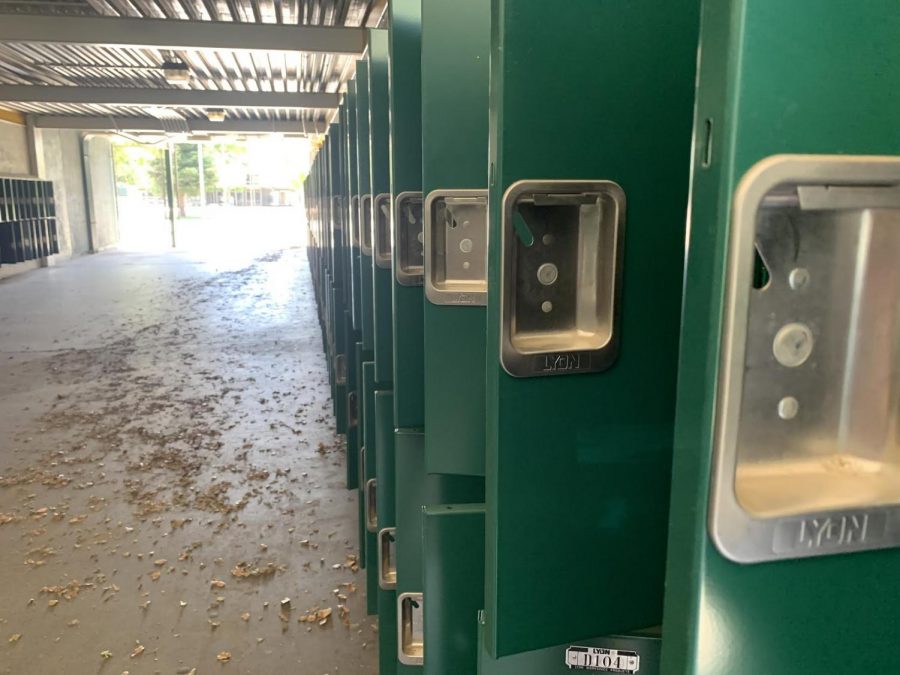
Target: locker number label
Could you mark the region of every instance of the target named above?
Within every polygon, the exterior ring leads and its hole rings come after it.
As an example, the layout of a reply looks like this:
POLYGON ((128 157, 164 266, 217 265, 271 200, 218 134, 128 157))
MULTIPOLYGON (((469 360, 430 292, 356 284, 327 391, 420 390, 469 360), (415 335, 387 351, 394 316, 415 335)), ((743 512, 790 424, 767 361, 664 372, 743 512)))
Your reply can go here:
POLYGON ((613 673, 624 673, 629 674, 638 673, 640 669, 640 657, 638 653, 630 651, 601 648, 571 646, 566 651, 566 664, 569 669, 613 673))

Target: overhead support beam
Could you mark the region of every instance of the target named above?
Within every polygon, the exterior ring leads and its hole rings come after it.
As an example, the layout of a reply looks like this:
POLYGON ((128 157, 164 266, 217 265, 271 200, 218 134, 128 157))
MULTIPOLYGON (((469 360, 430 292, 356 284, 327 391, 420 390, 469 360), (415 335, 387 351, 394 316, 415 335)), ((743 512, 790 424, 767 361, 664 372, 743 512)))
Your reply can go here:
POLYGON ((176 50, 210 49, 221 50, 292 51, 334 54, 359 55, 363 53, 366 43, 365 29, 352 27, 312 26, 211 21, 197 21, 120 17, 49 16, 30 14, 3 14, 0 18, 0 42, 53 43, 110 47, 125 47, 176 50))
POLYGON ((226 120, 219 123, 193 119, 181 121, 168 120, 164 122, 152 117, 129 117, 125 116, 111 117, 97 116, 35 115, 33 119, 35 128, 62 129, 73 129, 100 132, 126 132, 135 133, 158 132, 199 134, 232 133, 252 134, 275 133, 298 135, 323 134, 327 129, 326 122, 266 120, 226 120))
POLYGON ((123 106, 246 108, 331 109, 340 106, 340 93, 308 92, 304 93, 250 92, 174 89, 156 89, 121 87, 93 87, 26 85, 0 85, 0 102, 21 103, 89 104, 123 106))

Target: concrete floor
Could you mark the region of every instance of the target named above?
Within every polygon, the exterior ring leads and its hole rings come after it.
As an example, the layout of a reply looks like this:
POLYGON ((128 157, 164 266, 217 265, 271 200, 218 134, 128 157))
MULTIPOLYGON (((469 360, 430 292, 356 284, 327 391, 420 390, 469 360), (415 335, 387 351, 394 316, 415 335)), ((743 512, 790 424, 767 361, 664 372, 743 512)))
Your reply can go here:
POLYGON ((334 432, 325 366, 305 252, 296 248, 261 256, 237 249, 220 259, 182 253, 105 253, 0 281, 0 674, 231 674, 377 673, 376 620, 365 615, 364 579, 355 562, 357 496, 343 487, 344 447, 334 432))

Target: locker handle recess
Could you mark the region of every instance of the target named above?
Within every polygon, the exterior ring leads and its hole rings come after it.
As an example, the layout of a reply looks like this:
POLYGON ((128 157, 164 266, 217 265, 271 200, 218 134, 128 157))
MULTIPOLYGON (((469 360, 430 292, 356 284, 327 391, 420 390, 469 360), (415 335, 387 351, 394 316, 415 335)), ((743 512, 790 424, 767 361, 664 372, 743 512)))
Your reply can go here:
POLYGON ((372 533, 377 532, 377 479, 373 478, 366 481, 365 486, 366 522, 367 530, 372 533))
POLYGON ((354 390, 347 393, 348 425, 353 428, 358 427, 358 415, 357 396, 357 392, 354 390))
POLYGON ((422 593, 404 593, 397 597, 398 607, 398 659, 403 665, 419 666, 424 664, 424 605, 422 593))
POLYGON ((343 231, 343 214, 344 212, 342 207, 343 201, 341 195, 332 196, 332 220, 336 231, 343 231))
POLYGON ((428 194, 424 207, 424 266, 426 298, 432 303, 438 305, 483 306, 487 304, 487 213, 488 195, 487 190, 436 190, 428 194))
POLYGON ((623 189, 615 182, 600 180, 580 181, 521 181, 509 187, 502 201, 501 346, 501 364, 514 377, 549 376, 603 371, 612 366, 618 356, 619 344, 618 320, 621 291, 626 199, 623 189))
POLYGON ((366 256, 372 256, 372 194, 366 194, 361 196, 359 204, 359 211, 360 233, 359 237, 361 253, 366 256))
POLYGON ((735 192, 728 255, 716 407, 715 469, 711 483, 709 533, 722 555, 738 563, 801 558, 900 546, 900 438, 896 411, 900 408, 900 212, 900 159, 893 157, 782 155, 765 158, 746 173, 735 192))
POLYGON ((346 367, 347 363, 345 354, 337 354, 335 357, 335 377, 337 385, 345 385, 347 377, 347 369, 346 367))
POLYGON ((399 284, 405 286, 423 286, 424 262, 423 196, 421 192, 404 192, 398 195, 395 204, 394 249, 397 260, 396 267, 396 279, 399 284))
POLYGON ((365 509, 365 499, 366 497, 365 492, 366 488, 365 484, 366 478, 366 446, 361 446, 359 451, 358 462, 358 474, 359 480, 362 484, 364 507, 365 509))
POLYGON ((360 223, 360 195, 352 195, 350 202, 350 207, 349 211, 350 217, 350 223, 351 243, 353 247, 360 247, 360 233, 359 229, 360 223))
POLYGON ((375 263, 379 268, 390 269, 392 265, 391 213, 392 201, 391 193, 382 193, 375 198, 373 210, 374 214, 374 255, 375 263))
POLYGON ((397 576, 396 565, 396 528, 385 528, 378 532, 379 568, 379 587, 384 590, 392 590, 396 588, 396 580, 397 576))

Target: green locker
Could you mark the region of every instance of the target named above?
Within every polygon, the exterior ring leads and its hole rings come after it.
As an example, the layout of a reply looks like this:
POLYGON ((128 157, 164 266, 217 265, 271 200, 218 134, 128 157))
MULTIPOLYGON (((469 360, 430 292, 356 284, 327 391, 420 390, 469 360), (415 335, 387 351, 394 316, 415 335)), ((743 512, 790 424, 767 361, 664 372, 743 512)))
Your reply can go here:
POLYGON ((492 0, 489 281, 488 286, 485 649, 494 658, 655 626, 661 623, 691 128, 699 13, 697 0, 604 3, 588 0, 557 3, 551 13, 540 0, 492 0))
MULTIPOLYGON (((364 449, 369 441, 366 421, 370 416, 365 395, 365 377, 363 351, 361 342, 357 342, 354 348, 355 364, 357 375, 356 389, 352 392, 355 405, 351 410, 355 409, 357 414, 356 425, 357 429, 354 468, 357 479, 358 507, 358 538, 357 545, 360 558, 360 566, 365 569, 368 567, 366 552, 365 495, 366 477, 364 459, 364 449)), ((348 456, 348 475, 351 470, 349 466, 350 462, 348 456)))
POLYGON ((345 251, 344 236, 345 228, 342 198, 345 188, 346 168, 344 162, 344 145, 345 127, 342 106, 338 111, 337 122, 330 125, 327 144, 330 169, 330 192, 326 198, 329 206, 332 237, 331 255, 332 277, 331 300, 331 312, 330 316, 333 346, 333 360, 334 394, 333 405, 337 434, 347 434, 347 370, 347 347, 348 329, 345 319, 346 305, 345 251))
POLYGON ((369 137, 370 133, 369 112, 370 103, 369 86, 369 62, 365 59, 357 61, 357 157, 358 187, 359 191, 357 225, 359 232, 357 239, 360 251, 360 314, 362 341, 366 352, 374 351, 374 329, 373 270, 371 240, 371 189, 369 137))
POLYGON ((452 3, 422 0, 422 97, 423 173, 426 257, 425 264, 425 386, 426 470, 430 473, 484 475, 485 343, 486 292, 488 92, 490 40, 490 7, 484 0, 464 0, 452 3))
POLYGON ((390 132, 389 121, 390 111, 388 77, 388 30, 370 30, 368 55, 369 107, 370 188, 372 196, 369 238, 373 264, 374 328, 375 373, 377 386, 381 389, 391 389, 393 370, 393 354, 392 305, 393 275, 391 269, 390 240, 391 210, 392 201, 390 193, 390 132))
POLYGON ((487 214, 488 73, 490 40, 488 3, 471 0, 451 4, 432 0, 423 0, 421 49, 423 161, 423 256, 425 359, 424 411, 425 427, 423 454, 409 453, 408 463, 417 467, 422 477, 405 490, 398 486, 398 499, 410 504, 407 529, 397 526, 402 598, 409 598, 400 608, 401 654, 418 638, 417 622, 421 620, 422 664, 426 673, 474 672, 477 661, 477 611, 483 607, 484 566, 483 545, 483 518, 476 505, 484 499, 484 393, 487 214), (455 551, 448 548, 458 519, 440 519, 435 530, 428 514, 457 509, 463 522, 476 523, 466 547, 455 551), (414 528, 421 540, 409 546, 405 532, 414 528))
POLYGON ((349 277, 351 285, 352 324, 354 335, 359 336, 362 330, 362 309, 360 279, 359 210, 360 186, 358 147, 358 107, 357 94, 358 80, 355 76, 348 84, 347 100, 348 116, 348 126, 347 143, 349 183, 348 217, 349 263, 351 271, 349 277))
POLYGON ((453 673, 476 673, 478 661, 478 625, 476 619, 483 604, 484 578, 484 505, 480 504, 428 506, 424 510, 424 572, 423 581, 424 597, 442 601, 426 603, 424 607, 424 641, 429 647, 424 672, 429 675, 441 675, 453 673), (455 603, 448 599, 458 599, 455 603))
MULTIPOLYGON (((354 252, 358 251, 358 268, 353 271, 359 282, 355 296, 358 300, 358 328, 361 336, 362 388, 358 395, 363 402, 365 433, 365 451, 366 470, 361 473, 359 483, 361 509, 365 509, 368 482, 376 480, 374 463, 377 450, 375 440, 376 420, 374 412, 375 383, 374 362, 373 268, 370 236, 366 237, 363 233, 370 231, 371 211, 369 144, 369 62, 365 59, 357 61, 356 84, 356 151, 357 187, 360 195, 356 201, 357 210, 353 238, 355 243, 354 252)), ((362 550, 366 560, 368 597, 368 610, 372 613, 377 612, 377 559, 376 532, 367 532, 362 550)))
POLYGON ((361 553, 365 560, 367 597, 367 612, 371 615, 378 614, 379 564, 377 542, 378 525, 375 499, 377 492, 376 466, 375 409, 374 365, 371 360, 362 365, 363 373, 362 381, 364 396, 364 444, 360 451, 359 460, 360 483, 363 488, 360 492, 360 517, 359 524, 361 535, 361 553))
POLYGON ((348 356, 346 360, 347 365, 346 386, 347 393, 346 400, 346 486, 348 490, 352 490, 361 488, 359 480, 359 455, 361 444, 361 428, 359 424, 360 413, 358 401, 358 391, 360 376, 359 367, 361 363, 358 343, 353 341, 353 333, 349 329, 352 321, 350 308, 346 308, 344 312, 344 321, 347 328, 346 352, 348 356))
MULTIPOLYGON (((401 667, 398 672, 405 672, 405 668, 420 670, 425 663, 428 672, 437 673, 442 672, 430 665, 425 647, 423 630, 424 608, 430 601, 435 603, 438 613, 455 613, 458 607, 480 599, 478 578, 474 578, 466 597, 424 596, 423 564, 425 559, 433 560, 433 555, 425 550, 423 509, 444 504, 471 504, 483 501, 484 495, 483 479, 479 477, 427 474, 425 470, 424 434, 402 429, 396 436, 395 455, 396 489, 396 529, 398 620, 397 632, 401 639, 396 648, 401 667)), ((432 646, 440 663, 442 653, 453 647, 438 639, 432 646)), ((473 614, 472 619, 473 636, 475 627, 473 614)), ((444 564, 452 564, 452 558, 444 564)))
MULTIPOLYGON (((364 488, 364 484, 359 481, 359 455, 363 432, 360 422, 362 411, 361 383, 362 379, 361 328, 358 314, 361 301, 359 283, 359 245, 355 234, 358 212, 358 166, 356 132, 356 79, 349 81, 344 110, 346 131, 342 143, 346 175, 343 209, 346 226, 344 232, 345 306, 346 317, 347 369, 347 443, 348 451, 346 468, 348 489, 364 488)), ((364 547, 360 537, 360 562, 365 567, 364 547)))
POLYGON ((573 671, 619 673, 647 675, 656 675, 660 674, 660 658, 661 642, 658 637, 631 635, 589 639, 495 659, 488 652, 484 645, 486 626, 482 624, 480 636, 480 657, 478 675, 521 675, 526 672, 542 675, 570 675, 573 671))
POLYGON ((399 429, 421 428, 424 423, 423 389, 424 385, 424 356, 422 271, 423 265, 422 194, 421 69, 421 0, 396 0, 390 4, 390 58, 389 62, 390 92, 390 189, 393 205, 393 214, 387 234, 393 273, 393 350, 394 426, 399 429))
MULTIPOLYGON (((374 473, 377 477, 377 483, 375 528, 377 532, 376 550, 374 558, 377 563, 379 632, 379 662, 381 675, 386 675, 398 672, 397 652, 397 619, 396 600, 397 570, 397 538, 395 492, 396 465, 394 435, 391 423, 393 415, 393 394, 389 391, 375 391, 375 440, 376 450, 374 473)), ((367 463, 373 461, 367 456, 367 463)))
POLYGON ((900 13, 894 1, 777 3, 771 0, 704 2, 696 113, 690 232, 678 391, 663 659, 664 672, 710 674, 900 673, 898 635, 900 568, 896 474, 900 341, 900 91, 900 13))
MULTIPOLYGON (((422 87, 430 85, 431 73, 422 71, 422 0, 402 0, 391 4, 391 100, 393 193, 395 197, 393 245, 394 289, 394 393, 396 406, 395 467, 398 644, 394 646, 399 672, 422 671, 441 672, 428 663, 440 664, 446 644, 443 639, 433 642, 433 657, 426 656, 423 627, 427 607, 438 614, 456 609, 460 598, 435 595, 431 601, 424 592, 423 561, 427 552, 423 529, 423 507, 458 502, 483 501, 484 495, 481 465, 466 476, 464 471, 445 471, 428 464, 425 444, 433 432, 425 422, 423 401, 424 291, 426 233, 423 226, 423 146, 431 142, 430 134, 422 135, 422 87)), ((451 427, 455 436, 479 439, 475 452, 484 445, 477 428, 464 428, 460 422, 478 423, 456 415, 455 406, 463 405, 467 411, 483 399, 483 393, 473 401, 461 399, 441 412, 446 417, 433 429, 439 439, 451 427)), ((463 364, 466 370, 439 384, 442 388, 453 389, 459 381, 470 385, 477 393, 483 389, 483 352, 480 360, 463 364), (471 382, 460 376, 469 373, 471 382)), ((451 330, 426 343, 429 355, 456 348, 455 343, 470 336, 455 331, 464 326, 456 323, 451 330)), ((486 183, 487 107, 485 77, 482 109, 485 119, 485 134, 481 140, 483 187, 486 183)), ((455 155, 440 157, 433 153, 433 162, 454 162, 455 155)), ((445 123, 454 117, 454 109, 440 112, 445 123)), ((476 636, 473 611, 469 624, 473 641, 476 636)), ((456 132, 455 125, 440 131, 442 137, 456 132)), ((484 323, 482 318, 478 340, 484 342, 484 323)), ((459 143, 470 144, 478 140, 458 138, 459 143)), ((452 466, 453 457, 447 457, 444 467, 452 466)))

